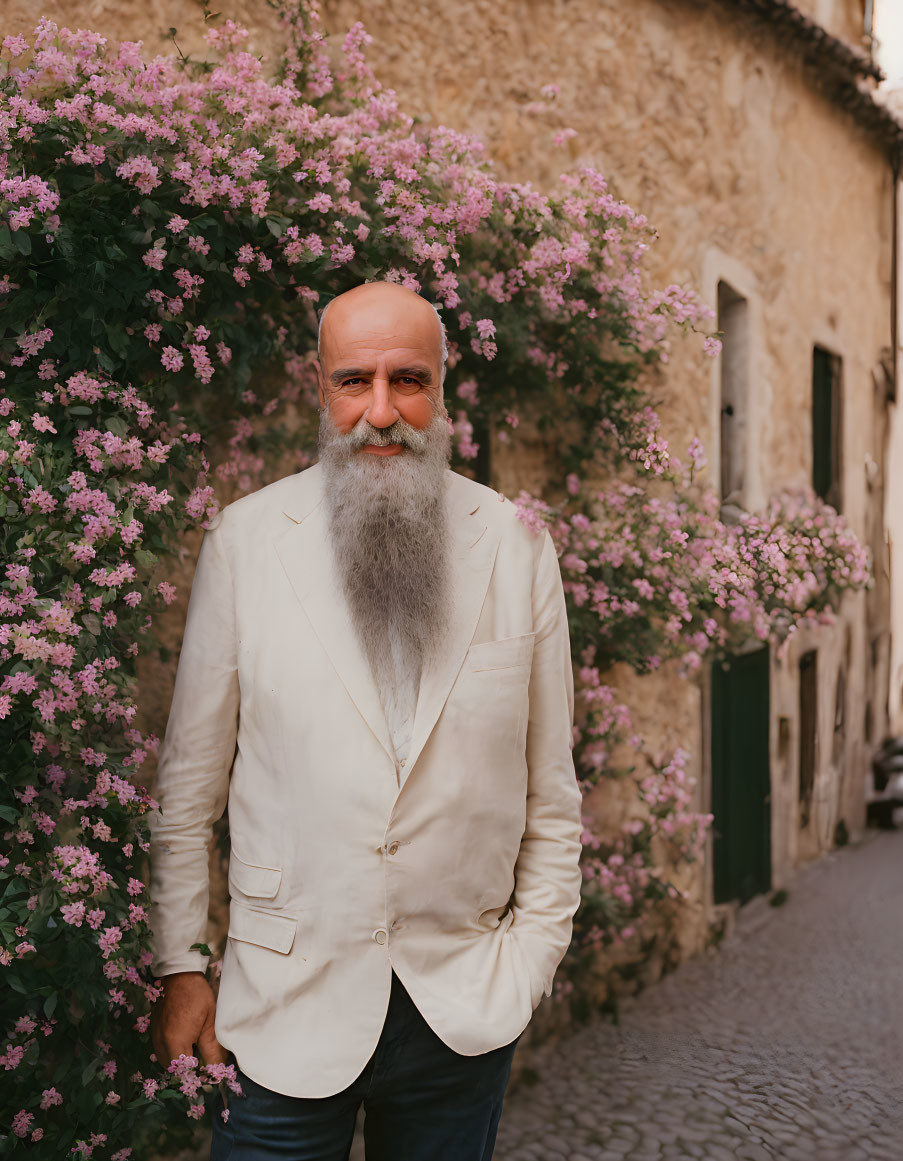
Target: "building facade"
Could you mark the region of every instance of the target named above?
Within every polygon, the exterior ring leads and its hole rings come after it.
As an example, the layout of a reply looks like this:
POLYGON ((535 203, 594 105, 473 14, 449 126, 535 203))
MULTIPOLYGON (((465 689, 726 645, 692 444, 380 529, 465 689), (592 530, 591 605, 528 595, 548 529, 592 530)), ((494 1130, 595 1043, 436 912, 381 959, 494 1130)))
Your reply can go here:
MULTIPOLYGON (((506 176, 552 183, 562 167, 589 163, 604 172, 618 194, 647 215, 660 233, 649 266, 656 282, 694 284, 716 312, 725 347, 720 358, 703 366, 693 345, 676 343, 660 394, 664 429, 679 450, 698 434, 707 448, 709 478, 727 511, 760 509, 781 490, 809 486, 843 513, 874 555, 875 582, 870 592, 846 598, 834 625, 803 630, 784 651, 762 649, 716 664, 698 685, 667 672, 639 679, 620 671, 614 676, 654 750, 686 745, 695 755, 700 809, 716 814, 706 860, 689 886, 692 901, 670 957, 698 950, 739 901, 790 884, 796 867, 864 831, 866 777, 872 753, 890 728, 902 672, 891 639, 891 579, 900 536, 891 471, 896 392, 896 172, 901 130, 872 95, 880 76, 870 57, 871 5, 861 0, 811 0, 798 6, 776 0, 580 0, 395 4, 388 0, 370 0, 365 16, 380 77, 398 90, 404 103, 438 121, 481 132, 506 176), (537 112, 540 86, 558 84, 558 98, 537 112), (552 141, 562 127, 577 130, 562 151, 552 141)), ((494 483, 514 495, 532 471, 517 453, 495 458, 494 483)), ((337 32, 362 15, 355 0, 327 0, 326 21, 337 32)))

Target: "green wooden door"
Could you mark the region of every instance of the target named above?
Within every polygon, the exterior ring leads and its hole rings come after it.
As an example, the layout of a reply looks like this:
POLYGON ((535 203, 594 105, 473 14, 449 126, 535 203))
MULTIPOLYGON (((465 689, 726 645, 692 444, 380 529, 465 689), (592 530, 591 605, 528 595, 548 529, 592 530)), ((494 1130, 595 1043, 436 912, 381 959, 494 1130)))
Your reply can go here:
POLYGON ((769 730, 769 650, 764 649, 715 661, 712 676, 712 784, 714 899, 717 904, 738 898, 742 904, 757 894, 771 890, 771 848, 769 730))

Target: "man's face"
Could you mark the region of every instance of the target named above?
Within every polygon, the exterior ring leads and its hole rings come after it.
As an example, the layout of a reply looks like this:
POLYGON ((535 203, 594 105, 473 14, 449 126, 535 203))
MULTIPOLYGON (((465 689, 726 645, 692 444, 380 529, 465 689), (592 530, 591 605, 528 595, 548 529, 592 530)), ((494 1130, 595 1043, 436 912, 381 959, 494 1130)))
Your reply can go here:
MULTIPOLYGON (((394 284, 376 283, 358 287, 334 300, 322 322, 318 391, 321 407, 327 407, 334 426, 345 435, 363 419, 376 429, 386 429, 400 419, 416 429, 426 428, 437 413, 444 411, 441 392, 441 336, 438 320, 431 306, 414 293, 394 284)), ((401 443, 376 444, 364 443, 356 449, 354 455, 393 456, 407 451, 401 443)))

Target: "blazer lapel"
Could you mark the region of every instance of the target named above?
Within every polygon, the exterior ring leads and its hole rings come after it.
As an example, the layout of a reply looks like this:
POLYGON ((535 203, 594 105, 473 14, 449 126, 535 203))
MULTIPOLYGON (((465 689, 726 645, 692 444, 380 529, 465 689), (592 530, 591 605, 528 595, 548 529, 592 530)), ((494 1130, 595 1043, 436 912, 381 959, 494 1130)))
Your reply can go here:
MULTIPOLYGON (((381 700, 368 660, 354 630, 334 562, 329 541, 320 465, 316 465, 297 476, 298 487, 283 511, 293 523, 273 539, 277 554, 318 638, 355 705, 394 764, 395 756, 381 700)), ((483 507, 456 474, 449 471, 447 494, 450 538, 449 623, 445 647, 423 668, 404 782, 409 776, 440 714, 469 647, 484 602, 498 546, 500 532, 484 518, 483 507)))
POLYGON ((450 618, 445 647, 424 665, 406 768, 406 778, 410 778, 413 769, 434 727, 462 665, 475 631, 486 595, 498 547, 500 535, 497 527, 488 525, 482 504, 473 499, 473 490, 459 484, 457 475, 449 473, 449 531, 452 538, 449 586, 450 618))

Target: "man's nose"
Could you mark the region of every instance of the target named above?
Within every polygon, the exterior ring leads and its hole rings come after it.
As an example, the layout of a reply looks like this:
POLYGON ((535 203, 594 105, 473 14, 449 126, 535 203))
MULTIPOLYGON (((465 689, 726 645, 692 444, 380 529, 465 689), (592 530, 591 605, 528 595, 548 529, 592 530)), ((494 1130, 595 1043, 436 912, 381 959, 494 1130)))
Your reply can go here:
POLYGON ((365 414, 366 418, 371 425, 380 429, 389 427, 400 417, 393 401, 392 392, 388 377, 377 374, 372 381, 369 403, 365 414))

